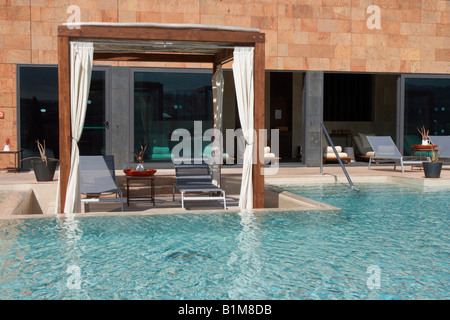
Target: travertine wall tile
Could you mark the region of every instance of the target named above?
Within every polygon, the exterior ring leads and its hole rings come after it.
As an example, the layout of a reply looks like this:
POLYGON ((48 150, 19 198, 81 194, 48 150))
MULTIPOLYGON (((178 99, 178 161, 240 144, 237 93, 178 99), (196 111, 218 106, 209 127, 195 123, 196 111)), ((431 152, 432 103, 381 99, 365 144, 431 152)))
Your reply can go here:
POLYGON ((118 1, 116 0, 97 0, 97 8, 100 10, 106 10, 117 11, 118 7, 118 1))
MULTIPOLYGON (((433 61, 434 60, 439 60, 437 59, 436 58, 436 49, 432 48, 420 48, 420 60, 429 60, 433 61)), ((447 61, 450 61, 450 59, 447 59, 447 61)))
POLYGON ((52 42, 53 37, 49 36, 41 36, 35 35, 37 36, 32 36, 32 42, 31 40, 33 50, 47 50, 51 51, 53 48, 53 40, 52 42))
POLYGON ((4 61, 7 63, 15 64, 20 63, 31 63, 31 52, 30 50, 22 49, 11 49, 9 50, 5 49, 3 51, 6 58, 4 61))
MULTIPOLYGON (((137 22, 137 15, 136 11, 127 11, 123 10, 119 12, 118 21, 119 22, 127 22, 132 23, 137 22)), ((117 15, 116 18, 117 20, 117 15)))
POLYGON ((403 60, 420 60, 421 58, 421 52, 419 48, 401 48, 400 51, 400 59, 403 60))
POLYGON ((338 45, 336 44, 343 45, 351 45, 351 43, 352 35, 349 33, 341 33, 333 32, 335 33, 330 33, 330 44, 333 45, 338 45))
POLYGON ((305 63, 308 70, 321 70, 326 71, 330 70, 330 59, 324 58, 306 58, 306 59, 305 63))
POLYGON ((367 60, 363 59, 352 58, 350 62, 350 71, 358 72, 362 72, 366 71, 366 61, 367 60))
MULTIPOLYGON (((187 23, 193 23, 236 26, 257 28, 266 35, 266 67, 274 69, 293 69, 304 70, 311 67, 339 71, 400 72, 444 73, 449 68, 450 26, 450 2, 440 0, 233 0, 90 0, 1 0, 0 5, 0 64, 33 63, 57 63, 57 27, 66 21, 70 14, 66 10, 71 4, 81 8, 81 21, 187 23), (372 15, 366 11, 370 5, 377 5, 380 9, 381 29, 369 29, 367 19, 372 15)), ((142 65, 187 66, 182 64, 141 63, 142 65)), ((2 99, 8 101, 12 100, 8 92, 3 92, 2 99)), ((116 62, 112 65, 132 65, 133 63, 116 62)), ((8 82, 1 82, 7 87, 8 82)))
POLYGON ((310 32, 309 35, 309 44, 313 45, 330 44, 330 33, 328 32, 310 32))
POLYGON ((448 25, 436 25, 436 36, 443 37, 450 37, 450 24, 446 24, 448 25))
MULTIPOLYGON (((446 49, 436 49, 435 51, 435 60, 437 61, 450 61, 450 48, 446 49)), ((434 60, 434 59, 423 59, 426 60, 434 60)))
POLYGON ((334 48, 334 56, 335 58, 344 59, 350 59, 351 57, 351 46, 349 45, 336 45, 334 48))
POLYGON ((332 58, 334 59, 330 59, 330 69, 336 71, 349 71, 351 68, 351 59, 342 59, 332 58))

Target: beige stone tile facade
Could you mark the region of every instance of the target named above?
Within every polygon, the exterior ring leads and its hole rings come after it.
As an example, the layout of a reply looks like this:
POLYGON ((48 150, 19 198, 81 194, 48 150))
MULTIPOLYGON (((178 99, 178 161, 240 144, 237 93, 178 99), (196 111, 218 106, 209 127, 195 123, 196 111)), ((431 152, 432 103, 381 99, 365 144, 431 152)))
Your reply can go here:
POLYGON ((306 61, 310 69, 319 67, 334 71, 401 72, 450 73, 449 53, 450 47, 450 3, 444 0, 289 0, 181 0, 176 1, 136 0, 2 0, 0 4, 0 63, 56 63, 56 45, 57 27, 69 18, 68 7, 74 5, 80 7, 81 21, 187 23, 230 25, 244 27, 258 28, 267 35, 266 44, 266 68, 274 70, 293 69, 304 70, 306 61), (367 10, 373 4, 379 8, 380 29, 369 29, 367 25, 372 13, 367 10), (380 60, 382 65, 374 68, 380 60), (435 61, 443 62, 434 65, 435 61))
MULTIPOLYGON (((0 119, 0 144, 7 136, 16 141, 16 75, 16 64, 57 64, 57 26, 66 22, 72 14, 67 9, 73 5, 79 7, 82 22, 139 22, 207 24, 257 28, 266 35, 266 70, 312 70, 358 72, 424 73, 450 74, 450 1, 440 0, 164 0, 0 0, 0 110, 6 113, 5 119, 0 119), (380 29, 370 29, 368 25, 374 13, 367 8, 375 5, 379 10, 380 29)), ((164 64, 143 63, 139 66, 188 67, 210 67, 206 65, 164 64)), ((129 65, 123 61, 114 65, 129 65)))

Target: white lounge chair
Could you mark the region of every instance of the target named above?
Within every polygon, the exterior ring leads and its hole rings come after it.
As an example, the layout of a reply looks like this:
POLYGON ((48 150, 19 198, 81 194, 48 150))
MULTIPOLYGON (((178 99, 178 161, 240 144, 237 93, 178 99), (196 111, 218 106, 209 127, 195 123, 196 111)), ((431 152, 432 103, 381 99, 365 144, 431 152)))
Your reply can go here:
POLYGON ((411 159, 411 157, 406 157, 402 156, 395 144, 390 136, 367 136, 367 138, 374 151, 375 155, 370 157, 369 162, 368 168, 370 169, 372 161, 375 162, 394 162, 394 171, 396 168, 397 163, 401 165, 402 174, 404 171, 404 165, 421 165, 422 161, 412 160, 404 160, 407 159, 411 159))
POLYGON ((181 194, 182 209, 184 209, 184 200, 222 200, 223 202, 224 209, 226 209, 226 204, 225 191, 212 183, 212 181, 208 164, 180 164, 175 166, 176 176, 176 182, 173 186, 173 201, 175 201, 175 190, 178 190, 181 194), (210 196, 186 196, 187 193, 205 193, 208 192, 210 196), (212 193, 220 193, 220 196, 212 196, 212 193))
POLYGON ((448 136, 429 136, 429 139, 432 143, 433 144, 438 146, 439 152, 439 157, 440 159, 445 158, 449 160, 450 160, 450 136, 446 135, 448 136))
POLYGON ((355 135, 354 134, 353 138, 355 149, 356 147, 355 153, 356 157, 366 160, 366 159, 370 159, 371 156, 374 156, 374 153, 367 139, 368 134, 369 135, 373 136, 376 134, 369 134, 359 133, 355 135))
POLYGON ((88 197, 80 199, 86 204, 90 202, 121 202, 121 209, 123 212, 123 196, 121 190, 117 186, 113 175, 114 171, 113 162, 109 156, 107 159, 109 166, 109 168, 105 160, 104 156, 80 156, 80 192, 88 197), (115 194, 115 198, 100 198, 104 193, 115 194))

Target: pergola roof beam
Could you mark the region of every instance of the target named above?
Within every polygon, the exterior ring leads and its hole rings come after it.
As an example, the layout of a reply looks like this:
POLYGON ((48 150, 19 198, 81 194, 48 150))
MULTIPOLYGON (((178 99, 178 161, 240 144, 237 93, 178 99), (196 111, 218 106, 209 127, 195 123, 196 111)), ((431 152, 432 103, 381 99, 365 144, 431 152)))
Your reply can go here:
POLYGON ((159 28, 137 27, 106 28, 101 26, 94 26, 86 25, 79 29, 70 29, 65 26, 58 26, 58 36, 67 36, 73 38, 79 37, 84 38, 109 39, 124 40, 122 39, 145 40, 160 40, 183 41, 220 42, 245 43, 265 43, 265 35, 257 32, 239 31, 216 30, 190 29, 175 29, 159 28))

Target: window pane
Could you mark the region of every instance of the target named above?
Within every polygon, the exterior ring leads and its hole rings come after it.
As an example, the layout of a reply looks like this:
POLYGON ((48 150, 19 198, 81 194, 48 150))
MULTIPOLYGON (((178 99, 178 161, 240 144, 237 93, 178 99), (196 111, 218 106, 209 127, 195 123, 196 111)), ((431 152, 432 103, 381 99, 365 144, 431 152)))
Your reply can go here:
MULTIPOLYGON (((49 157, 59 158, 58 99, 58 73, 56 66, 34 67, 20 67, 20 95, 19 99, 20 103, 20 140, 23 158, 35 156, 39 156, 39 152, 36 144, 36 140, 43 141, 45 139, 47 155, 49 157)), ((22 163, 23 168, 31 168, 31 161, 27 160, 22 163)))
MULTIPOLYGON (((48 157, 59 159, 59 145, 58 74, 57 66, 37 66, 19 66, 19 73, 20 79, 19 88, 20 118, 18 122, 20 126, 20 143, 22 151, 22 158, 35 157, 40 155, 35 140, 46 141, 46 153, 48 157)), ((105 138, 105 71, 94 70, 92 74, 91 89, 89 96, 90 103, 88 106, 85 123, 85 127, 92 128, 84 130, 80 143, 80 154, 104 154, 105 138)), ((31 160, 26 160, 21 162, 22 168, 31 168, 31 160)))
MULTIPOLYGON (((134 142, 135 154, 139 152, 141 146, 148 146, 145 153, 144 161, 170 161, 172 148, 180 141, 171 141, 172 132, 176 129, 187 129, 193 138, 194 132, 194 121, 201 121, 201 134, 212 127, 212 90, 210 73, 184 73, 162 72, 134 72, 134 142)), ((203 148, 211 142, 203 142, 203 148)), ((191 152, 195 151, 192 145, 191 152)))
POLYGON ((434 78, 405 78, 405 114, 404 137, 405 154, 409 154, 411 144, 421 144, 421 137, 417 129, 423 126, 429 131, 429 135, 450 135, 450 79, 434 78))
POLYGON ((82 135, 79 143, 80 155, 105 155, 105 130, 107 130, 105 127, 105 71, 94 71, 92 73, 89 97, 88 101, 85 121, 82 135))

